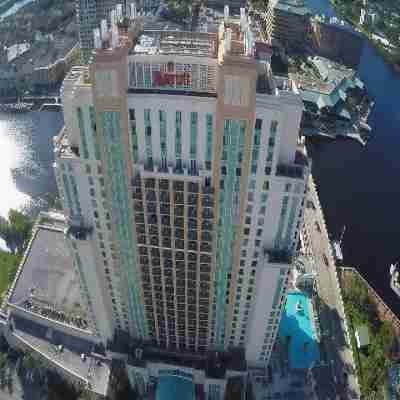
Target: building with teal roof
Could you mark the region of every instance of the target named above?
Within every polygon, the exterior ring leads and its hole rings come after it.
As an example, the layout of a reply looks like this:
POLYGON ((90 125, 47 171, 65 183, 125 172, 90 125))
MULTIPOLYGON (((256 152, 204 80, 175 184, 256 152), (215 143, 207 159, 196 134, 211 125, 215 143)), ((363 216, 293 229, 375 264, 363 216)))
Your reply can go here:
POLYGON ((308 58, 308 65, 310 69, 306 72, 301 74, 292 74, 295 80, 299 89, 305 107, 305 111, 313 114, 314 116, 323 114, 332 116, 336 118, 351 121, 352 108, 348 103, 348 98, 354 96, 357 98, 361 97, 365 94, 364 85, 357 75, 356 71, 322 57, 316 56, 308 58))

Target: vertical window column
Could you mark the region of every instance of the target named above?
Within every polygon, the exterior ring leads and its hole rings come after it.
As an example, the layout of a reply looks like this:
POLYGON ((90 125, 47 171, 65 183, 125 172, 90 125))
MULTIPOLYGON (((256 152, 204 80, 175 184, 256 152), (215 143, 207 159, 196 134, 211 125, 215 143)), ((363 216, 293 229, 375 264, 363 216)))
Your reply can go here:
POLYGON ((175 144, 176 166, 176 170, 181 171, 183 166, 182 165, 182 115, 181 111, 176 111, 176 119, 175 124, 176 128, 175 135, 175 144))
POLYGON ((160 142, 161 164, 161 168, 164 170, 168 169, 167 168, 167 133, 166 116, 166 112, 161 110, 159 111, 160 133, 160 142))
POLYGON ((138 150, 138 139, 137 134, 136 123, 135 110, 133 109, 129 109, 129 116, 131 132, 132 146, 132 153, 133 161, 134 163, 138 163, 139 159, 138 150))
POLYGON ((252 154, 251 167, 251 173, 254 175, 258 174, 257 173, 257 166, 260 149, 261 141, 261 136, 262 120, 260 119, 256 119, 255 124, 254 137, 252 154))
POLYGON ((206 117, 206 147, 205 162, 205 166, 207 170, 211 170, 212 162, 213 139, 213 118, 212 114, 207 114, 206 117))
POLYGON ((80 132, 80 135, 84 158, 87 159, 89 158, 89 155, 87 143, 85 130, 83 116, 83 112, 80 106, 77 109, 78 124, 80 132))
POLYGON ((152 143, 152 137, 151 116, 151 112, 149 109, 145 109, 144 112, 145 135, 145 169, 153 171, 153 164, 152 143))
POLYGON ((273 159, 273 155, 276 137, 277 134, 278 122, 274 120, 271 122, 270 131, 270 137, 268 142, 267 155, 267 160, 266 158, 267 163, 271 163, 273 159))
POLYGON ((196 112, 191 112, 190 123, 190 160, 191 166, 190 164, 191 173, 195 175, 197 174, 197 168, 196 164, 197 156, 197 144, 198 122, 198 113, 196 112))
POLYGON ((283 201, 282 199, 282 204, 279 222, 277 236, 276 234, 275 244, 275 248, 278 249, 282 249, 282 245, 283 245, 282 241, 282 237, 284 225, 284 222, 286 217, 288 204, 289 200, 289 196, 284 196, 283 201))
POLYGON ((101 154, 100 147, 99 143, 97 139, 96 118, 96 115, 94 106, 90 106, 89 108, 91 127, 92 131, 92 135, 94 150, 96 160, 100 160, 101 158, 101 154))

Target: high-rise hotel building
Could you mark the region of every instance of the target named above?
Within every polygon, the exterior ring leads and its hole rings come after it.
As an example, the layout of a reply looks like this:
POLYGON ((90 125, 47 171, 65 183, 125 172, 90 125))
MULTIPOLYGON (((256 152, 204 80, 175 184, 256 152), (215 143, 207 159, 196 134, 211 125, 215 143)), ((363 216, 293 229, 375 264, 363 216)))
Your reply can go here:
POLYGON ((93 331, 105 342, 112 339, 117 331, 128 331, 131 337, 165 348, 200 354, 213 349, 243 348, 248 366, 265 366, 271 354, 287 292, 290 271, 298 240, 309 168, 308 160, 298 142, 303 104, 296 87, 290 79, 274 76, 270 64, 271 48, 257 38, 253 25, 243 14, 240 21, 225 17, 216 33, 144 30, 140 17, 132 21, 129 26, 115 26, 103 38, 95 31, 96 55, 90 67, 74 67, 65 80, 62 92, 65 126, 55 141, 55 170, 63 207, 70 226, 67 237, 91 319, 93 331))

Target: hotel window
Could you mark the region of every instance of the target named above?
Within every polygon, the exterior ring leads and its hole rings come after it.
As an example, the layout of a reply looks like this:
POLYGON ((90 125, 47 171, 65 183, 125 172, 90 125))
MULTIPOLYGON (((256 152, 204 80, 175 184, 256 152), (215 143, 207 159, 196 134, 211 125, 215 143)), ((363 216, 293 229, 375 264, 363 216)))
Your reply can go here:
POLYGON ((89 159, 89 155, 87 143, 85 129, 83 117, 83 112, 80 106, 79 108, 78 106, 77 111, 78 123, 80 134, 83 151, 83 155, 85 159, 89 159))
POLYGON ((96 117, 95 110, 94 106, 89 106, 89 111, 91 124, 92 132, 92 137, 94 145, 95 156, 96 160, 100 160, 100 146, 97 140, 96 125, 96 117))
POLYGON ((213 134, 213 118, 212 114, 207 114, 206 117, 206 134, 207 132, 206 139, 206 151, 205 158, 206 168, 207 170, 211 170, 212 157, 213 134))
POLYGON ((196 112, 191 112, 190 117, 190 159, 195 160, 196 160, 197 156, 197 140, 198 120, 198 113, 196 112))
POLYGON ((138 141, 136 125, 135 113, 135 109, 129 109, 129 116, 131 129, 132 147, 133 162, 138 162, 138 141))
POLYGON ((268 198, 268 194, 266 193, 262 193, 261 196, 261 201, 262 203, 266 203, 266 202, 268 198))
POLYGON ((159 110, 160 135, 160 145, 161 159, 162 163, 165 163, 165 167, 166 167, 167 157, 167 135, 166 116, 166 112, 162 110, 159 110))
POLYGON ((276 134, 278 126, 278 121, 274 120, 272 122, 271 120, 270 131, 271 133, 276 134))
POLYGON ((181 111, 176 111, 175 130, 175 151, 177 163, 181 163, 182 155, 182 115, 181 111))
POLYGON ((152 137, 151 116, 151 112, 149 109, 145 109, 144 112, 145 135, 145 160, 146 166, 147 168, 152 170, 153 168, 152 141, 152 137))

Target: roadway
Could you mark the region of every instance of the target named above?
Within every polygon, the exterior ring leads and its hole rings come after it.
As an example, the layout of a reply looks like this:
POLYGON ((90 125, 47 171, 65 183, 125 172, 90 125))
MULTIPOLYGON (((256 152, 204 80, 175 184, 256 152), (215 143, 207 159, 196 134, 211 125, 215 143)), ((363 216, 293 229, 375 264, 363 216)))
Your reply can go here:
POLYGON ((312 261, 307 272, 316 272, 316 286, 321 305, 320 310, 321 340, 323 352, 327 362, 331 364, 332 378, 336 383, 338 393, 344 399, 360 399, 360 392, 354 365, 354 361, 350 343, 347 333, 344 309, 337 276, 335 262, 322 211, 315 186, 310 175, 309 190, 304 215, 304 225, 303 236, 307 235, 308 243, 306 251, 311 257, 312 261))

